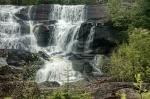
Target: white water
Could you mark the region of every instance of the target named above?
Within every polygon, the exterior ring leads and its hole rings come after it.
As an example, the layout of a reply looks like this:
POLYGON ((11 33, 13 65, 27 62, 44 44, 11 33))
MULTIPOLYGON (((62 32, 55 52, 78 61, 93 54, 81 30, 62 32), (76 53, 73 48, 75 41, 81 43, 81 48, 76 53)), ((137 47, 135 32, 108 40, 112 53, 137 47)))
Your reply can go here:
MULTIPOLYGON (((34 24, 33 26, 33 21, 30 20, 25 24, 29 25, 30 29, 29 33, 26 33, 26 35, 22 35, 21 30, 21 24, 17 22, 18 18, 15 15, 15 13, 17 13, 22 9, 27 8, 24 6, 20 6, 4 5, 0 5, 0 48, 3 49, 21 49, 30 51, 35 52, 40 51, 36 49, 38 49, 38 48, 36 39, 33 32, 34 24)), ((27 15, 28 13, 29 20, 30 18, 30 13, 32 12, 30 12, 32 8, 32 6, 30 6, 27 15)))
POLYGON ((10 49, 15 49, 19 48, 22 49, 26 49, 29 47, 26 45, 22 43, 27 39, 27 36, 21 36, 20 28, 20 24, 16 22, 18 21, 14 20, 15 18, 14 14, 19 11, 19 10, 23 8, 24 7, 18 7, 12 6, 6 5, 8 6, 2 6, 1 4, 0 9, 0 48, 5 49, 5 48, 10 49))
POLYGON ((28 11, 28 15, 29 19, 28 23, 30 27, 30 34, 29 34, 31 39, 30 50, 32 52, 36 52, 40 51, 40 47, 38 46, 36 37, 35 36, 33 31, 35 26, 33 21, 31 20, 31 16, 32 6, 30 6, 28 11))
MULTIPOLYGON (((54 38, 53 36, 54 42, 53 47, 50 47, 51 52, 47 52, 50 54, 55 52, 59 52, 68 53, 73 51, 75 43, 76 43, 77 36, 81 23, 83 23, 85 19, 85 12, 84 7, 83 5, 71 6, 67 6, 55 5, 51 13, 50 14, 50 19, 53 20, 57 20, 57 22, 55 25, 54 38), (72 33, 71 36, 70 41, 67 41, 69 37, 70 33, 72 33), (70 43, 67 43, 68 42, 70 43)), ((54 61, 48 61, 46 62, 44 67, 38 71, 37 76, 37 82, 42 82, 47 80, 50 81, 56 81, 61 83, 65 83, 67 78, 67 74, 65 73, 68 69, 69 73, 69 79, 71 82, 74 81, 81 79, 81 74, 78 72, 73 70, 71 61, 67 60, 67 58, 66 57, 62 57, 58 55, 58 56, 56 59, 55 56, 52 60, 54 61)))
POLYGON ((66 83, 68 78, 67 78, 69 75, 69 82, 79 81, 77 80, 81 79, 81 75, 80 73, 73 70, 71 61, 68 60, 64 58, 60 57, 56 56, 58 57, 53 57, 52 56, 51 61, 47 61, 44 66, 43 68, 38 71, 36 80, 39 82, 48 81, 56 81, 60 83, 61 84, 65 83, 65 81, 66 83))
MULTIPOLYGON (((64 6, 58 5, 54 5, 54 6, 51 12, 49 12, 49 20, 55 20, 57 21, 54 25, 55 28, 53 32, 53 44, 50 44, 52 45, 46 47, 42 47, 38 46, 37 41, 37 40, 33 31, 35 26, 39 24, 35 24, 33 20, 31 20, 32 10, 32 6, 29 7, 27 15, 28 15, 29 19, 30 20, 25 23, 30 27, 29 33, 28 33, 24 35, 21 34, 21 27, 20 23, 17 22, 15 14, 26 7, 19 6, 21 7, 19 7, 8 5, 5 6, 0 6, 0 48, 3 49, 7 48, 8 49, 22 49, 27 50, 33 52, 43 51, 44 52, 51 56, 51 57, 50 61, 45 61, 45 65, 37 72, 36 79, 37 82, 52 81, 56 81, 62 84, 66 82, 67 82, 67 76, 68 76, 66 72, 69 72, 69 78, 70 82, 76 81, 82 79, 82 77, 80 73, 74 70, 72 66, 72 62, 67 59, 67 57, 62 57, 60 54, 52 55, 53 53, 62 52, 62 54, 72 53, 74 52, 76 48, 76 44, 78 41, 77 39, 79 31, 81 24, 85 21, 86 17, 85 5, 64 6)), ((93 40, 94 31, 94 27, 93 26, 86 42, 86 49, 90 48, 90 44, 93 40)))

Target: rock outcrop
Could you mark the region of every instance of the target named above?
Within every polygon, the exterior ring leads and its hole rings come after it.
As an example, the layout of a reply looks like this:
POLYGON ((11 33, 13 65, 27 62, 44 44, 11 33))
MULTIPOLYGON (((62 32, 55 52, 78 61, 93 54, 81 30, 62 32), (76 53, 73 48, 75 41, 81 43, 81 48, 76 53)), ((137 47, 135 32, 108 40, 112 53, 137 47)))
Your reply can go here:
POLYGON ((33 53, 23 50, 5 49, 0 49, 0 82, 13 81, 18 81, 30 79, 34 79, 36 71, 44 64, 44 61, 42 60, 45 58, 49 58, 45 56, 40 56, 42 55, 38 53, 33 53), (42 59, 42 57, 44 58, 42 59))

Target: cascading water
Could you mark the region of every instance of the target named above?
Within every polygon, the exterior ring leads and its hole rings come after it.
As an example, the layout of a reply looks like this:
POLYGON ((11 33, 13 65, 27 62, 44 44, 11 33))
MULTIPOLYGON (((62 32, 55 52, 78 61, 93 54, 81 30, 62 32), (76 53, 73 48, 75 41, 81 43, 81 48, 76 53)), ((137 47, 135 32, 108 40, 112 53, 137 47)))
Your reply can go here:
MULTIPOLYGON (((85 22, 86 18, 86 14, 85 7, 84 5, 66 5, 68 6, 55 5, 50 9, 49 16, 49 20, 56 20, 56 23, 55 23, 51 25, 55 28, 54 29, 51 34, 51 38, 53 43, 49 43, 48 46, 44 47, 39 46, 37 42, 38 40, 35 33, 34 32, 34 28, 39 25, 41 24, 33 21, 36 21, 32 19, 33 6, 26 7, 22 6, 14 6, 8 5, 2 6, 1 4, 0 9, 0 48, 3 49, 21 49, 33 52, 37 52, 40 51, 44 52, 50 56, 49 62, 47 59, 42 69, 38 70, 36 77, 36 81, 40 83, 40 82, 49 81, 56 81, 62 84, 66 82, 68 78, 71 82, 76 81, 82 78, 81 74, 73 69, 73 65, 71 61, 68 59, 67 54, 76 52, 76 45, 78 42, 79 31, 82 23, 85 22), (28 9, 27 13, 28 20, 24 20, 20 19, 14 15, 23 9, 28 9), (29 27, 29 33, 22 34, 22 30, 20 20, 24 23, 29 27), (69 75, 69 78, 66 77, 69 75), (66 73, 68 72, 69 74, 66 73)), ((93 40, 94 31, 95 27, 93 26, 87 39, 85 46, 86 50, 90 49, 90 44, 93 40)))
POLYGON ((70 48, 74 48, 72 46, 75 44, 80 26, 84 21, 85 19, 85 11, 84 7, 86 7, 82 5, 72 6, 68 6, 54 5, 54 7, 51 13, 50 14, 50 18, 48 19, 53 20, 57 20, 56 27, 54 33, 54 44, 56 48, 54 50, 59 52, 63 51, 64 52, 68 52, 73 50, 70 48), (72 34, 71 38, 69 38, 70 36, 68 35, 72 34), (70 39, 70 41, 67 40, 70 39))
MULTIPOLYGON (((34 50, 36 50, 37 49, 36 44, 37 46, 36 41, 36 39, 33 32, 33 21, 32 23, 31 19, 26 23, 24 24, 29 25, 30 29, 29 33, 26 33, 24 36, 21 30, 21 23, 19 23, 19 21, 20 19, 14 15, 17 13, 22 9, 27 8, 23 6, 1 5, 0 7, 0 48, 3 49, 21 49, 34 52, 34 50)), ((29 7, 28 15, 30 19, 30 11, 32 8, 33 7, 29 7)))
POLYGON ((24 44, 24 41, 28 38, 25 36, 21 36, 20 28, 20 24, 16 22, 18 21, 15 20, 15 18, 14 14, 19 11, 19 10, 23 8, 24 7, 18 7, 12 6, 6 5, 8 6, 2 6, 1 4, 0 9, 0 48, 5 49, 5 48, 10 49, 27 49, 28 47, 28 46, 24 44))
MULTIPOLYGON (((73 51, 73 46, 75 45, 76 41, 76 40, 81 23, 84 22, 85 18, 85 12, 84 7, 83 5, 73 6, 67 6, 55 5, 50 14, 50 20, 57 20, 57 23, 55 24, 54 37, 53 36, 54 41, 52 49, 54 49, 49 53, 62 52, 65 54, 65 53, 69 53, 73 51), (70 33, 72 33, 70 38, 70 33), (67 40, 70 39, 69 41, 67 40)), ((75 81, 81 79, 81 76, 79 72, 73 70, 71 61, 68 60, 67 57, 62 57, 58 55, 56 56, 58 57, 54 57, 53 56, 52 61, 47 61, 45 64, 44 68, 40 69, 37 74, 37 81, 40 82, 47 81, 45 80, 52 81, 56 81, 62 83, 66 82, 67 76, 66 71, 69 71, 69 80, 71 81, 75 81)), ((51 47, 50 48, 51 50, 51 47)))
POLYGON ((36 52, 40 51, 40 47, 38 46, 36 37, 35 36, 33 31, 35 26, 33 21, 31 20, 31 16, 32 6, 30 6, 28 11, 28 15, 29 19, 28 24, 30 28, 30 34, 29 35, 31 39, 31 45, 30 43, 31 47, 30 45, 30 51, 33 52, 35 51, 36 52))

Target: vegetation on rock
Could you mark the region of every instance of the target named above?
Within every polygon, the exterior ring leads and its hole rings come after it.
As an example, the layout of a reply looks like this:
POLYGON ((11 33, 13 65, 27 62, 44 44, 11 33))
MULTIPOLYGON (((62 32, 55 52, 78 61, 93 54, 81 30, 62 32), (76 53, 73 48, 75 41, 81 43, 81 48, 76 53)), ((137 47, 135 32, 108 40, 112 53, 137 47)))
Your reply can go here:
POLYGON ((116 48, 112 54, 111 59, 110 74, 116 78, 116 80, 123 81, 134 81, 134 75, 138 73, 141 73, 143 80, 147 82, 150 82, 150 78, 149 80, 150 74, 150 61, 149 63, 150 57, 150 50, 149 52, 150 46, 149 47, 150 43, 150 14, 149 12, 150 8, 150 4, 149 0, 136 0, 128 2, 123 2, 123 0, 108 0, 108 8, 110 15, 112 19, 113 28, 116 30, 118 30, 118 35, 122 35, 121 37, 119 36, 119 39, 122 40, 117 49, 116 48))

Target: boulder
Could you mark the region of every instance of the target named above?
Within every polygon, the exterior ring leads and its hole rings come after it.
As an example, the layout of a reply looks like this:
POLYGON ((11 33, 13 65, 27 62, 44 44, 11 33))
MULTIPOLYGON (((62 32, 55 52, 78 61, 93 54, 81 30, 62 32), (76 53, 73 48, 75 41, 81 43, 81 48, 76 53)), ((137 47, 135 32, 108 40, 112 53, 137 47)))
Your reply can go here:
POLYGON ((43 51, 40 51, 39 50, 38 55, 44 59, 49 61, 49 55, 48 55, 44 52, 43 51))
POLYGON ((89 22, 86 22, 82 23, 80 28, 78 38, 77 39, 82 42, 85 42, 90 32, 91 28, 93 25, 93 23, 89 22))
POLYGON ((34 29, 34 33, 37 39, 37 42, 39 46, 43 47, 47 47, 52 39, 51 38, 52 36, 53 26, 50 27, 49 25, 49 27, 45 25, 41 24, 42 25, 37 25, 34 29))
POLYGON ((102 74, 102 72, 94 66, 91 64, 89 60, 72 60, 73 68, 74 70, 78 71, 83 74, 84 78, 88 80, 93 79, 94 79, 98 76, 101 76, 102 74))
POLYGON ((33 61, 41 61, 39 57, 36 53, 32 53, 24 50, 21 50, 17 49, 19 50, 15 49, 17 50, 10 49, 12 50, 7 50, 8 54, 7 52, 7 59, 6 60, 8 65, 19 66, 23 66, 27 64, 31 64, 35 62, 33 61))
POLYGON ((0 49, 0 57, 5 58, 8 56, 8 50, 4 49, 0 49))
POLYGON ((99 48, 99 52, 96 54, 100 53, 98 54, 107 54, 111 52, 114 47, 116 47, 116 42, 114 38, 111 33, 112 33, 112 32, 109 25, 105 24, 107 25, 103 24, 105 25, 100 24, 102 25, 97 25, 95 28, 95 33, 93 43, 91 45, 92 50, 98 50, 99 48))
POLYGON ((29 12, 30 13, 29 11, 32 11, 28 9, 30 9, 30 7, 24 7, 24 8, 19 11, 20 12, 15 13, 15 15, 18 19, 26 21, 30 20, 29 12))

